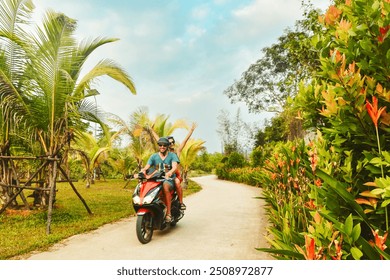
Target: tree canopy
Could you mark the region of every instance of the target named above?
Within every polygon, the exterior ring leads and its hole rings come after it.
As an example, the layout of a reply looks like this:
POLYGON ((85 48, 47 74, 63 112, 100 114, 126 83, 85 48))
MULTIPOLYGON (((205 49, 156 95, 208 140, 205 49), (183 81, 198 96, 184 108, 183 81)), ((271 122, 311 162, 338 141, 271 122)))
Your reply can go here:
POLYGON ((262 56, 243 73, 240 79, 236 81, 224 91, 233 103, 241 101, 246 104, 250 112, 258 112, 262 111, 275 112, 281 112, 286 104, 287 99, 296 95, 299 86, 299 82, 304 79, 309 79, 318 68, 320 62, 316 59, 317 55, 317 50, 312 47, 310 39, 314 31, 320 28, 317 19, 320 11, 314 10, 310 4, 304 4, 305 12, 305 19, 296 22, 295 30, 286 29, 283 35, 279 37, 276 43, 268 47, 262 48, 262 56))

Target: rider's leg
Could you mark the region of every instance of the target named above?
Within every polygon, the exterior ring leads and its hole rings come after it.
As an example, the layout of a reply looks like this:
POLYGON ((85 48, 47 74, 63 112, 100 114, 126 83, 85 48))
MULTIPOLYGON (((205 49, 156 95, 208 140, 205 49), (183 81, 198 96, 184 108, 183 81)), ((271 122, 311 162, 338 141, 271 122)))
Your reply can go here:
POLYGON ((177 178, 175 178, 175 182, 176 190, 178 194, 180 204, 181 203, 183 203, 183 191, 182 189, 180 180, 177 178))
POLYGON ((167 219, 169 220, 171 217, 171 197, 170 190, 171 186, 169 182, 165 181, 163 185, 164 194, 166 202, 167 210, 167 219), (169 215, 169 219, 168 217, 169 215))
POLYGON ((183 202, 183 190, 181 186, 181 182, 179 178, 176 177, 175 180, 176 192, 177 190, 180 205, 180 209, 182 210, 186 210, 186 207, 184 203, 183 202))

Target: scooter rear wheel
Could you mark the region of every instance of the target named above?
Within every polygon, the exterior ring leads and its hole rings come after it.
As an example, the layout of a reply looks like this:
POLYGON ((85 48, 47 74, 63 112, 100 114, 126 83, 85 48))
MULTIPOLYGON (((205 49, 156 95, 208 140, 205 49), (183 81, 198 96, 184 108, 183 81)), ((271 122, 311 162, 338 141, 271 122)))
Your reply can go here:
POLYGON ((145 244, 151 241, 153 234, 153 219, 151 214, 149 213, 144 213, 146 214, 137 216, 136 229, 137 236, 139 241, 143 244, 145 244))

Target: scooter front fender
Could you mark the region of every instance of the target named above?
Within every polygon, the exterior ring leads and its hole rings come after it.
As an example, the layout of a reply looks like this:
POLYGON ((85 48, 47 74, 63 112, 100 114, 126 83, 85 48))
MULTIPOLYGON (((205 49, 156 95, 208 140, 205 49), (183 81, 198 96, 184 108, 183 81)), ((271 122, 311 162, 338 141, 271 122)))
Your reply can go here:
POLYGON ((151 213, 153 216, 153 212, 149 209, 145 208, 140 208, 137 212, 137 216, 141 216, 146 214, 147 213, 151 213))
POLYGON ((150 213, 153 218, 153 223, 154 229, 158 229, 161 230, 165 228, 165 224, 163 220, 164 218, 164 213, 158 209, 150 208, 146 207, 142 207, 140 208, 139 208, 137 212, 136 211, 137 216, 142 216, 147 214, 150 213))

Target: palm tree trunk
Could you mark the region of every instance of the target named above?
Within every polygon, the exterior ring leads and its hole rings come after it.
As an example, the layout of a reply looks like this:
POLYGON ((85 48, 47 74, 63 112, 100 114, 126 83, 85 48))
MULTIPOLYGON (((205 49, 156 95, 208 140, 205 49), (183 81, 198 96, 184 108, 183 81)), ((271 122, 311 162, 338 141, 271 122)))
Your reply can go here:
MULTIPOLYGON (((3 183, 8 186, 12 185, 12 170, 10 167, 10 163, 9 159, 5 158, 1 158, 2 167, 1 165, 2 169, 1 179, 2 183, 3 183)), ((15 200, 10 201, 13 196, 13 189, 9 187, 2 187, 2 199, 3 205, 7 204, 11 204, 12 206, 16 206, 17 204, 16 200, 14 201, 15 200)), ((3 156, 9 156, 10 154, 10 144, 8 140, 0 147, 0 155, 3 156)))
POLYGON ((183 189, 187 189, 188 185, 188 171, 184 170, 182 171, 183 185, 183 189))

